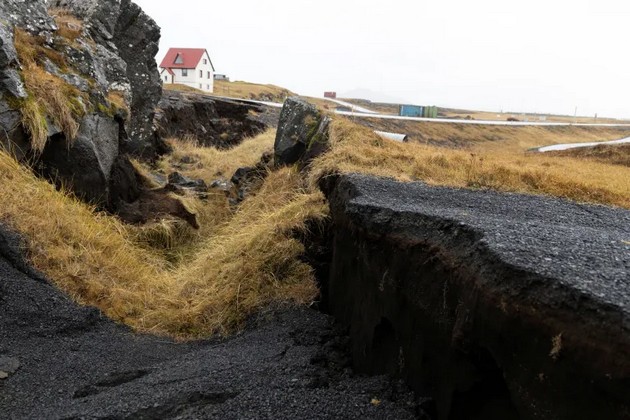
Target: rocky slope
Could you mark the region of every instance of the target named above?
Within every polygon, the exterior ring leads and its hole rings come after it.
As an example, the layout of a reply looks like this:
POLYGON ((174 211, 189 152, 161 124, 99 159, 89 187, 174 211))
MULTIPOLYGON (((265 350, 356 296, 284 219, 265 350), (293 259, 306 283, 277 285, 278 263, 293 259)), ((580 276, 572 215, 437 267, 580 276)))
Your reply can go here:
POLYGON ((156 117, 156 124, 159 128, 159 136, 166 138, 172 137, 185 139, 190 138, 195 139, 200 145, 225 149, 239 144, 244 138, 253 137, 277 123, 278 115, 268 115, 274 110, 262 105, 236 100, 208 96, 203 94, 187 93, 165 90, 159 105, 156 117))
POLYGON ((19 158, 31 160, 40 173, 68 186, 80 197, 103 206, 110 206, 122 197, 138 196, 137 186, 133 178, 120 179, 121 174, 128 174, 129 163, 125 156, 129 153, 152 158, 165 149, 153 129, 154 110, 161 96, 161 86, 154 58, 157 51, 160 31, 156 24, 129 0, 77 1, 7 0, 0 4, 0 98, 0 144, 19 158), (109 195, 114 189, 118 196, 109 195))

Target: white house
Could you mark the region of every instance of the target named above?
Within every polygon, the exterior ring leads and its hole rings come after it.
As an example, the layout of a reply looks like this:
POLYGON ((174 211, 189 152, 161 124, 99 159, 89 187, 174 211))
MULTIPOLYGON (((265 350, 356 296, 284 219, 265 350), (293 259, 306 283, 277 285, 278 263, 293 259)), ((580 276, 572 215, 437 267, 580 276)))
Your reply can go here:
POLYGON ((160 72, 161 78, 164 84, 180 84, 212 93, 214 85, 214 74, 215 70, 208 53, 206 49, 178 48, 170 48, 160 66, 160 72))

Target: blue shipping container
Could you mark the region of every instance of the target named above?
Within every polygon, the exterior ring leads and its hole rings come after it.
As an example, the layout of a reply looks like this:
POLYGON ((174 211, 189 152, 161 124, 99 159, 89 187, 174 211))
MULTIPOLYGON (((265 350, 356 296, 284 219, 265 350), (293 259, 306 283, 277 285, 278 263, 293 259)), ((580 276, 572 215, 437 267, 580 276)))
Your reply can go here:
POLYGON ((423 106, 409 105, 401 105, 399 114, 400 116, 409 117, 422 117, 423 115, 423 106))

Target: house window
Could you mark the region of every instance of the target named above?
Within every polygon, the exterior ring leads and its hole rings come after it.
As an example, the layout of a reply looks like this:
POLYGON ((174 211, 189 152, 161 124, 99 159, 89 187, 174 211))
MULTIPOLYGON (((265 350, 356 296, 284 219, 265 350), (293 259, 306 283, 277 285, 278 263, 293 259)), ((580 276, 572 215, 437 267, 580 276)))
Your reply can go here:
POLYGON ((199 89, 202 89, 202 85, 200 82, 199 87, 199 89))
POLYGON ((207 88, 207 90, 210 90, 210 86, 208 83, 207 88))
POLYGON ((209 70, 207 73, 207 78, 210 79, 211 77, 211 73, 209 70))
POLYGON ((182 75, 183 77, 187 77, 188 75, 188 69, 182 69, 182 75))
POLYGON ((199 73, 199 78, 203 78, 203 70, 200 70, 199 73))
POLYGON ((182 64, 184 63, 183 58, 184 57, 180 54, 177 54, 177 55, 174 62, 176 64, 182 64))
POLYGON ((207 59, 204 59, 203 62, 204 65, 207 65, 207 59))
POLYGON ((168 76, 165 76, 164 79, 164 81, 168 81, 168 76))

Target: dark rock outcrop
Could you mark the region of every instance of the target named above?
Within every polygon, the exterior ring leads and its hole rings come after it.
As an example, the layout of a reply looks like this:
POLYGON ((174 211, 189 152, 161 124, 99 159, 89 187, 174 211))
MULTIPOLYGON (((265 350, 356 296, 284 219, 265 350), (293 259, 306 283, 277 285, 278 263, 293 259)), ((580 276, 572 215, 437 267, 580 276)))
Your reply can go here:
POLYGON ((350 328, 354 366, 371 374, 394 373, 405 379, 420 395, 430 395, 434 401, 429 406, 438 419, 555 419, 630 418, 629 383, 630 313, 630 211, 585 205, 552 198, 430 187, 421 183, 402 183, 356 175, 326 178, 321 184, 329 197, 334 228, 328 298, 329 311, 350 328))
POLYGON ((298 97, 292 97, 285 101, 281 114, 274 146, 275 158, 275 164, 279 166, 299 163, 301 167, 306 166, 313 159, 327 150, 328 146, 328 129, 330 122, 330 118, 324 115, 313 105, 298 97))
POLYGON ((255 166, 238 168, 229 180, 221 178, 213 181, 210 187, 215 190, 224 192, 229 201, 232 206, 238 206, 246 197, 251 195, 258 191, 272 168, 273 162, 273 154, 270 152, 265 152, 259 161, 255 166))
POLYGON ((204 200, 208 199, 209 188, 205 181, 201 179, 195 179, 189 178, 177 172, 174 172, 168 175, 167 182, 164 188, 180 196, 195 196, 200 199, 204 200))
POLYGON ((231 204, 237 204, 241 202, 249 195, 259 189, 265 179, 268 175, 273 163, 273 156, 270 152, 266 152, 262 156, 259 162, 254 167, 248 167, 238 168, 232 176, 230 181, 233 186, 231 197, 231 204))
POLYGON ((232 147, 241 143, 243 139, 257 135, 268 128, 268 124, 258 119, 258 114, 263 113, 265 108, 263 105, 228 99, 212 97, 206 95, 165 90, 156 117, 156 123, 159 128, 159 132, 162 137, 191 138, 197 141, 200 145, 211 146, 224 149, 232 147))
POLYGON ((142 190, 143 184, 140 176, 129 160, 124 155, 119 155, 116 159, 112 167, 109 179, 109 209, 114 212, 118 209, 125 203, 132 203, 139 198, 142 190))
POLYGON ((127 153, 153 158, 165 149, 153 127, 154 110, 161 96, 161 84, 154 59, 160 34, 159 27, 134 4, 127 0, 77 0, 29 1, 7 0, 0 4, 0 136, 0 147, 11 152, 19 159, 28 159, 39 172, 58 184, 62 184, 81 198, 104 208, 115 209, 120 202, 138 196, 138 189, 132 176, 124 173, 132 167, 126 157, 127 153), (73 130, 59 128, 54 113, 63 112, 49 107, 41 108, 39 112, 48 113, 31 119, 44 118, 48 129, 48 140, 44 148, 32 149, 30 132, 23 126, 22 108, 27 98, 36 99, 23 83, 21 73, 26 63, 20 63, 14 40, 15 27, 24 33, 22 42, 32 42, 36 51, 31 64, 57 78, 60 86, 50 85, 70 106, 73 122, 79 128, 75 139, 73 130), (80 25, 63 20, 64 13, 69 13, 80 20, 80 25), (66 9, 55 16, 49 16, 48 6, 66 9), (63 28, 57 28, 56 18, 60 19, 63 28), (65 34, 69 31, 74 34, 70 40, 65 34))
POLYGON ((186 177, 176 171, 168 175, 168 182, 166 186, 168 190, 169 189, 175 192, 186 191, 186 190, 198 193, 204 193, 208 192, 208 187, 204 180, 198 179, 193 179, 186 177))
POLYGON ((0 410, 2 417, 18 420, 75 418, 198 419, 287 418, 312 419, 331 418, 370 419, 417 419, 414 396, 396 382, 393 387, 387 377, 369 378, 352 374, 348 367, 345 338, 336 330, 332 318, 314 311, 290 309, 253 319, 246 331, 232 339, 179 343, 163 337, 135 334, 128 329, 107 319, 96 309, 77 305, 45 281, 36 280, 15 269, 4 257, 5 245, 12 249, 19 249, 15 235, 9 235, 0 226, 0 371, 6 368, 8 377, 0 380, 0 410))
POLYGON ((98 43, 94 56, 95 65, 92 70, 97 81, 107 84, 107 88, 123 92, 128 97, 130 104, 130 118, 127 130, 128 140, 123 146, 123 151, 149 158, 153 158, 163 146, 154 134, 153 125, 154 111, 161 97, 161 83, 155 59, 159 49, 160 29, 155 22, 130 0, 53 0, 51 6, 67 8, 85 21, 86 27, 91 36, 98 43))
MULTIPOLYGON (((52 137, 46 145, 40 159, 41 172, 44 176, 62 183, 79 197, 88 202, 99 203, 106 203, 110 200, 109 191, 113 164, 119 157, 118 124, 111 118, 94 114, 84 118, 77 138, 70 144, 63 135, 59 134, 52 137)), ((125 184, 117 185, 113 183, 115 188, 120 188, 125 184)))

